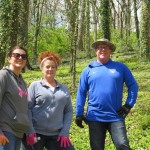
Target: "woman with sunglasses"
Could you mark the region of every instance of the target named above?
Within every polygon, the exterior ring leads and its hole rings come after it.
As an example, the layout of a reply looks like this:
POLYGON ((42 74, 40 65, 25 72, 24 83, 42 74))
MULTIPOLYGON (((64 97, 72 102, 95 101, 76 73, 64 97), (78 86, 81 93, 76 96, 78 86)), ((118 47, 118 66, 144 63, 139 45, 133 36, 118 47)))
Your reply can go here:
POLYGON ((27 98, 28 94, 26 85, 21 75, 21 70, 25 67, 27 59, 27 52, 25 48, 18 46, 16 46, 12 48, 8 54, 8 60, 9 66, 0 70, 0 150, 20 150, 21 144, 21 140, 28 127, 29 121, 27 112, 28 108, 27 98))
POLYGON ((68 88, 55 79, 57 70, 60 63, 60 58, 56 53, 48 52, 50 51, 45 51, 39 55, 40 68, 43 75, 41 80, 37 81, 35 81, 30 85, 28 90, 29 94, 29 117, 31 122, 32 122, 26 138, 24 138, 24 145, 26 148, 26 150, 44 150, 44 146, 47 150, 74 150, 74 149, 69 138, 69 132, 72 120, 73 109, 72 106, 71 100, 68 88), (38 141, 34 140, 38 138, 38 141))

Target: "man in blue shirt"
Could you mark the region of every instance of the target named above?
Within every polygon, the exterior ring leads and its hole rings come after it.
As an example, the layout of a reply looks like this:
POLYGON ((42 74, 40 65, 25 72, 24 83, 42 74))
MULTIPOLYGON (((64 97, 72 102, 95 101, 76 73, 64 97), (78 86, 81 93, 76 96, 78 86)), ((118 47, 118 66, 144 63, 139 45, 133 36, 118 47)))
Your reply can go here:
POLYGON ((114 52, 116 48, 114 44, 107 39, 100 39, 93 43, 92 48, 96 51, 97 60, 93 61, 82 71, 79 84, 77 93, 76 110, 76 118, 75 122, 79 127, 83 128, 82 121, 84 121, 88 124, 89 128, 90 140, 90 145, 92 150, 104 150, 105 144, 106 132, 108 131, 110 134, 115 146, 117 150, 130 150, 129 142, 127 136, 125 124, 125 118, 129 112, 136 102, 138 90, 138 86, 137 83, 128 67, 124 64, 120 62, 116 62, 111 60, 110 56, 112 52, 114 52), (123 96, 123 92, 124 82, 128 90, 128 94, 124 105, 122 100, 123 96), (87 100, 88 104, 86 112, 86 118, 84 115, 84 108, 86 100, 87 95, 89 96, 87 100))

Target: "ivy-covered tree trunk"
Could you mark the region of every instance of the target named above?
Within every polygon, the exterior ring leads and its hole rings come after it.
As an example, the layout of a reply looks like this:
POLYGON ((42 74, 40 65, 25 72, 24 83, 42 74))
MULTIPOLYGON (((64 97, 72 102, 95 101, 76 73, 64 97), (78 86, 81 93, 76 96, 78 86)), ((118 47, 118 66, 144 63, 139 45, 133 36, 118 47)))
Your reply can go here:
POLYGON ((72 71, 73 79, 72 77, 73 88, 77 87, 76 86, 76 58, 77 44, 77 40, 78 34, 77 36, 78 32, 78 24, 77 20, 79 19, 77 19, 78 13, 78 8, 79 0, 75 0, 73 3, 72 11, 71 20, 71 24, 72 32, 71 30, 72 35, 73 35, 71 39, 72 39, 72 71))
POLYGON ((134 13, 135 23, 136 31, 137 45, 140 47, 139 37, 140 33, 139 28, 139 22, 137 12, 137 0, 133 0, 134 4, 134 13))
POLYGON ((101 22, 102 34, 103 38, 106 38, 110 40, 111 35, 110 32, 110 11, 109 0, 101 0, 101 6, 100 10, 101 18, 101 22))
MULTIPOLYGON (((18 32, 19 36, 19 40, 18 43, 23 46, 23 47, 28 48, 28 31, 29 15, 29 0, 22 0, 21 2, 21 6, 19 21, 19 34, 18 32)), ((29 59, 27 59, 26 67, 31 70, 33 70, 33 69, 29 62, 29 59)), ((25 71, 24 69, 23 71, 25 71)))
POLYGON ((92 12, 93 16, 93 32, 94 36, 93 34, 93 40, 96 41, 97 39, 97 30, 98 18, 96 14, 96 6, 95 8, 96 4, 96 0, 92 0, 91 3, 92 7, 92 10, 93 14, 92 12))
POLYGON ((0 53, 0 61, 1 59, 0 64, 0 69, 2 69, 4 65, 5 61, 5 59, 6 51, 1 50, 0 53))
POLYGON ((78 14, 78 8, 79 0, 75 0, 71 1, 69 0, 65 0, 66 2, 68 11, 66 12, 68 12, 67 15, 69 22, 70 40, 70 50, 71 54, 70 69, 70 73, 71 71, 73 76, 72 81, 72 88, 75 88, 76 86, 76 58, 77 44, 78 28, 78 21, 77 23, 78 18, 77 20, 78 14))
MULTIPOLYGON (((1 52, 0 58, 1 56, 1 63, 0 68, 2 68, 5 62, 5 58, 6 52, 8 52, 11 46, 12 47, 17 45, 21 45, 25 47, 26 47, 28 42, 27 37, 28 39, 28 10, 29 0, 23 1, 18 0, 14 0, 10 1, 6 0, 1 3, 1 25, 2 25, 1 29, 0 47, 1 49, 0 54, 1 52)), ((32 68, 28 66, 30 66, 28 60, 27 63, 28 68, 32 68)))
POLYGON ((143 0, 142 3, 142 9, 141 24, 141 29, 140 40, 141 48, 140 46, 141 50, 141 59, 145 61, 150 60, 150 0, 143 0))
POLYGON ((125 36, 126 34, 125 40, 126 38, 125 42, 126 40, 126 45, 130 45, 130 32, 131 22, 130 24, 131 15, 130 4, 131 6, 130 2, 131 4, 130 0, 127 0, 126 4, 126 8, 124 9, 126 9, 125 14, 125 34, 126 32, 125 36))
POLYGON ((46 0, 35 0, 34 2, 35 10, 35 14, 36 12, 35 17, 35 28, 34 32, 33 47, 33 64, 35 65, 37 62, 37 55, 38 57, 37 50, 37 45, 39 33, 41 24, 41 20, 42 16, 43 8, 45 1, 46 0))
POLYGON ((5 63, 6 52, 8 51, 8 45, 10 44, 8 44, 10 41, 10 35, 9 37, 10 31, 10 14, 9 16, 11 8, 10 7, 10 1, 8 0, 4 0, 6 1, 1 1, 0 10, 1 11, 0 16, 1 23, 0 24, 0 33, 1 31, 0 38, 0 69, 3 68, 3 67, 5 63))
POLYGON ((79 50, 83 50, 84 48, 84 44, 83 40, 84 42, 85 30, 85 5, 86 7, 85 3, 86 4, 85 0, 82 0, 81 3, 81 16, 79 20, 79 27, 78 32, 79 30, 78 35, 77 46, 79 50))
POLYGON ((32 61, 33 65, 36 65, 38 53, 37 55, 37 42, 39 34, 40 26, 40 15, 39 11, 40 7, 39 9, 40 4, 41 3, 37 1, 39 0, 35 1, 34 0, 35 14, 34 15, 35 19, 34 17, 35 21, 34 35, 33 40, 33 57, 32 61))
POLYGON ((90 4, 89 0, 87 0, 86 5, 86 54, 88 58, 91 58, 90 47, 90 4))
POLYGON ((123 27, 124 29, 124 24, 125 16, 124 18, 126 5, 125 0, 122 0, 120 3, 121 10, 120 11, 120 38, 123 39, 124 37, 124 32, 123 27))
POLYGON ((19 35, 20 39, 19 37, 19 42, 23 47, 27 47, 28 41, 28 30, 29 16, 29 0, 22 0, 21 3, 21 8, 20 12, 19 25, 20 25, 19 30, 19 35))
POLYGON ((10 41, 11 39, 10 43, 11 41, 11 47, 13 47, 17 45, 18 41, 17 42, 18 38, 17 39, 18 35, 19 23, 19 17, 20 5, 20 1, 18 0, 13 0, 12 3, 12 13, 11 26, 10 39, 11 37, 10 41))
POLYGON ((118 14, 117 13, 115 8, 115 4, 114 4, 113 0, 111 0, 111 3, 113 15, 112 20, 113 28, 116 29, 116 19, 118 14))
MULTIPOLYGON (((120 37, 122 40, 124 36, 123 33, 123 12, 121 10, 120 15, 120 37)), ((119 19, 118 18, 118 20, 119 20, 119 19)))

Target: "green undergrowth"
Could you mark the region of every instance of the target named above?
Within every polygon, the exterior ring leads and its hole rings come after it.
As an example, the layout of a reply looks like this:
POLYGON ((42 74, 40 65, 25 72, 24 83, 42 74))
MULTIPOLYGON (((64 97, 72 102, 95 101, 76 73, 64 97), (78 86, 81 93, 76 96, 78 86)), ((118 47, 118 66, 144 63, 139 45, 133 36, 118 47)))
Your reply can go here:
MULTIPOLYGON (((140 63, 137 58, 131 56, 131 57, 127 56, 129 57, 114 57, 113 59, 117 61, 120 61, 124 63, 130 68, 138 83, 139 87, 138 97, 137 102, 126 119, 126 124, 128 136, 132 150, 150 150, 150 146, 149 142, 150 136, 150 64, 148 63, 140 63)), ((80 75, 81 72, 86 65, 91 61, 95 59, 95 58, 90 59, 82 58, 84 59, 79 58, 77 61, 76 68, 77 66, 76 73, 76 87, 74 90, 72 87, 72 74, 69 72, 70 70, 69 62, 61 65, 58 70, 56 79, 60 81, 62 83, 66 85, 67 85, 70 90, 72 100, 73 108, 74 108, 73 119, 71 126, 70 133, 70 137, 72 142, 77 150, 90 150, 89 139, 88 127, 84 124, 85 127, 82 129, 76 126, 74 121, 75 119, 75 112, 76 92, 80 75)), ((40 70, 32 71, 27 70, 23 75, 29 87, 30 83, 41 78, 41 74, 40 70)), ((107 132, 106 144, 105 149, 108 150, 115 150, 114 146, 112 142, 109 134, 107 132)), ((124 100, 126 97, 127 93, 125 87, 124 94, 124 100)))

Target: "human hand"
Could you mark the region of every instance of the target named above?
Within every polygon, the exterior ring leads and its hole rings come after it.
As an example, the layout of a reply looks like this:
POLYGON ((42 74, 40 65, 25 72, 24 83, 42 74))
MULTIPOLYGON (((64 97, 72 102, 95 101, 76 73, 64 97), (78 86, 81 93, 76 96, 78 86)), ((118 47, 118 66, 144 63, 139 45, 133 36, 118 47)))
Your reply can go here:
POLYGON ((0 135, 0 145, 6 145, 4 144, 9 143, 9 141, 7 137, 2 133, 0 135))
POLYGON ((27 145, 31 145, 30 146, 34 145, 37 141, 35 140, 37 137, 36 133, 32 133, 32 134, 27 135, 26 139, 27 145))
POLYGON ((57 141, 60 142, 60 146, 65 148, 70 146, 71 142, 69 138, 64 136, 58 136, 57 141))
POLYGON ((82 121, 84 121, 87 125, 87 122, 85 116, 77 116, 75 120, 75 122, 77 125, 78 126, 81 128, 84 128, 83 124, 82 126, 82 121))
POLYGON ((126 104, 121 107, 122 108, 117 111, 118 115, 124 118, 126 118, 126 117, 130 111, 132 107, 127 104, 126 104))

